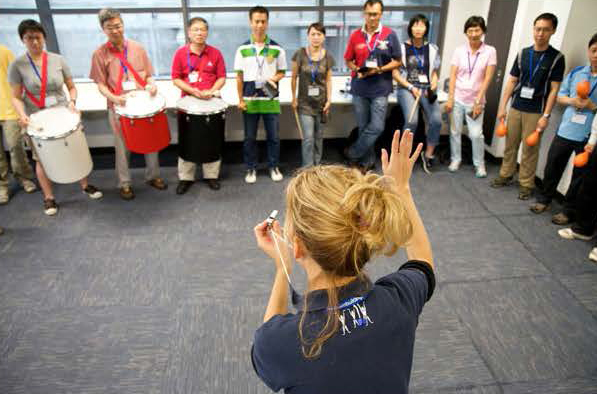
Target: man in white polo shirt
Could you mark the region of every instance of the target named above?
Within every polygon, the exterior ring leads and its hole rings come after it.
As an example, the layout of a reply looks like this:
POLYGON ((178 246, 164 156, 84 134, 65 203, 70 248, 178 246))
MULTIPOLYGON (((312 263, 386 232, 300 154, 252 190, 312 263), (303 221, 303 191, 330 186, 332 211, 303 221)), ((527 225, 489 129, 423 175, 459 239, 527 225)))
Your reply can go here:
POLYGON ((245 134, 243 150, 244 160, 247 166, 246 183, 256 183, 257 153, 256 139, 259 118, 263 117, 267 138, 267 153, 270 175, 273 181, 281 181, 283 177, 278 167, 279 163, 280 146, 278 129, 279 125, 280 106, 277 87, 280 80, 284 77, 286 68, 286 55, 284 49, 269 37, 266 33, 268 26, 269 12, 265 7, 257 6, 250 9, 249 16, 252 34, 250 39, 241 45, 236 52, 234 64, 234 68, 237 73, 237 86, 239 98, 239 108, 243 113, 245 134))

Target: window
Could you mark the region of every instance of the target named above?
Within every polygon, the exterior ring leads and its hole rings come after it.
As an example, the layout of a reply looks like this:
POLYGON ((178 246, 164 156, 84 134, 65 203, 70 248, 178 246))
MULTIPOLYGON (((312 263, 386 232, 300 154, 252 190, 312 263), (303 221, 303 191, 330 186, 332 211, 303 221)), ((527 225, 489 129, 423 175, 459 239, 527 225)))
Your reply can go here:
MULTIPOLYGON (((200 16, 206 19, 211 27, 208 38, 208 43, 220 50, 225 60, 227 72, 233 72, 234 58, 237 47, 250 38, 250 30, 247 12, 215 12, 209 13, 192 14, 191 17, 200 16)), ((287 57, 288 67, 293 53, 302 46, 306 45, 306 28, 312 23, 318 20, 318 12, 304 11, 287 12, 283 11, 270 12, 268 35, 285 49, 287 57)))
POLYGON ((278 0, 264 0, 260 1, 244 0, 224 0, 216 2, 212 2, 204 0, 189 0, 189 6, 194 7, 215 7, 213 6, 222 7, 246 7, 248 12, 249 8, 259 4, 260 5, 268 7, 291 6, 315 6, 318 4, 318 0, 290 0, 282 2, 278 0))
POLYGON ((59 9, 80 8, 78 9, 91 8, 96 9, 109 7, 118 9, 123 8, 142 8, 165 7, 181 7, 181 2, 177 0, 172 1, 164 0, 103 0, 98 3, 89 1, 89 2, 77 0, 50 0, 50 8, 59 9))
MULTIPOLYGON (((383 0, 384 7, 387 9, 388 7, 395 6, 441 6, 441 0, 383 0)), ((325 5, 332 6, 347 6, 351 5, 362 6, 365 2, 365 0, 325 0, 325 5)))
MULTIPOLYGON (((184 36, 182 32, 182 14, 176 13, 150 13, 130 14, 122 14, 125 27, 125 36, 141 43, 147 51, 155 70, 155 75, 159 77, 170 77, 171 59, 177 47, 184 44, 184 36)), ((106 42, 106 38, 99 25, 97 14, 70 15, 54 15, 54 19, 60 50, 65 57, 72 71, 75 78, 87 78, 90 70, 92 54, 102 43, 106 42), (77 29, 76 39, 73 39, 72 28, 76 23, 77 29)))
POLYGON ((36 4, 35 0, 3 0, 0 4, 0 8, 15 9, 34 9, 36 8, 36 4))

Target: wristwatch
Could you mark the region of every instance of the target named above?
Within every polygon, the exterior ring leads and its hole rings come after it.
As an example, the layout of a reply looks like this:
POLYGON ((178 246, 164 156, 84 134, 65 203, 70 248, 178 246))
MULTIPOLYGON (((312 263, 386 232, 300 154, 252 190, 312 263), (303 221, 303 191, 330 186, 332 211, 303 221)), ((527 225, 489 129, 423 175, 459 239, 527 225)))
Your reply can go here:
POLYGON ((549 113, 544 113, 542 116, 547 119, 549 119, 551 116, 551 114, 549 113))

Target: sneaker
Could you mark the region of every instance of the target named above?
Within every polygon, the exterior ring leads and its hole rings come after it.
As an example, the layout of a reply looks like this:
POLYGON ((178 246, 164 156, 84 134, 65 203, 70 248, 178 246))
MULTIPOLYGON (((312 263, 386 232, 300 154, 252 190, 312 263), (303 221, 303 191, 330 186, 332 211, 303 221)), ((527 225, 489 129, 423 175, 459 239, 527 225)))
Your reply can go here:
POLYGON ((480 178, 486 178, 487 176, 487 174, 486 169, 484 165, 480 165, 476 167, 475 173, 475 177, 480 178))
POLYGON ((434 157, 427 157, 425 153, 426 152, 421 152, 421 158, 423 170, 428 174, 429 174, 433 173, 431 172, 434 162, 434 157))
POLYGON ((103 193, 98 189, 94 186, 90 184, 88 184, 88 185, 83 191, 88 197, 95 200, 99 199, 103 197, 103 193))
POLYGON ((494 188, 499 188, 510 185, 512 182, 513 178, 511 177, 505 177, 499 176, 492 180, 490 186, 494 188))
POLYGON ((552 223, 556 224, 557 225, 565 225, 570 224, 571 220, 565 213, 561 212, 560 213, 553 215, 551 219, 552 223))
POLYGON ((589 255, 589 259, 593 260, 593 261, 597 262, 597 247, 596 247, 592 249, 589 255))
POLYGON ((131 200, 135 198, 135 195, 131 187, 132 186, 124 186, 120 188, 120 195, 123 200, 131 200))
POLYGON ((254 169, 248 169, 245 178, 245 182, 249 184, 252 184, 256 182, 256 170, 254 169))
POLYGON ((533 190, 533 189, 527 187, 521 186, 519 189, 519 193, 518 198, 521 200, 527 200, 531 197, 533 190))
POLYGON ((283 180, 283 176, 280 171, 278 167, 273 167, 275 168, 270 169, 270 174, 272 181, 277 182, 283 180))
POLYGON ((164 181, 164 180, 158 177, 159 178, 156 178, 146 182, 147 184, 156 189, 162 191, 167 189, 167 185, 164 181))
POLYGON ((32 193, 36 191, 37 191, 37 187, 35 183, 31 180, 27 179, 22 179, 21 184, 21 185, 26 193, 32 193))
POLYGON ((54 199, 47 199, 45 200, 44 201, 44 213, 49 216, 52 216, 57 214, 58 210, 58 206, 54 199))
POLYGON ((456 161, 452 160, 448 168, 449 172, 454 172, 458 171, 459 168, 461 163, 460 161, 456 161))
POLYGON ((546 204, 537 202, 537 203, 531 205, 529 209, 534 213, 536 214, 540 214, 544 212, 549 209, 550 205, 551 204, 546 204))
POLYGON ((566 228, 558 230, 558 233, 562 238, 571 240, 573 239, 577 239, 587 241, 592 239, 593 238, 592 234, 591 236, 584 235, 573 231, 572 228, 566 228))
POLYGON ((0 190, 0 205, 7 204, 10 198, 8 190, 9 189, 3 188, 1 189, 0 190))

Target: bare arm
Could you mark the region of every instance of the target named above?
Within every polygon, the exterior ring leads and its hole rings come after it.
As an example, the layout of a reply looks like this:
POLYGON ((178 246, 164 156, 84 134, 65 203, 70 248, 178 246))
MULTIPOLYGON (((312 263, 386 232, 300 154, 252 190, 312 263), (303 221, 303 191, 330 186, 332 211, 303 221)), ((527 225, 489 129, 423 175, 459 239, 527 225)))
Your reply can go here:
POLYGON ((210 90, 211 90, 212 93, 217 91, 221 90, 223 86, 224 86, 226 81, 226 77, 220 77, 222 78, 218 78, 210 90))
POLYGON ((11 84, 12 96, 11 100, 15 109, 17 112, 21 125, 26 126, 28 123, 28 117, 26 114, 22 97, 23 91, 23 86, 20 84, 11 84))
POLYGON ((178 78, 173 80, 173 84, 180 89, 186 93, 190 95, 194 95, 195 96, 199 94, 198 90, 193 87, 181 79, 178 79, 178 78))
POLYGON ((282 269, 277 269, 275 274, 274 281, 264 316, 263 322, 266 322, 276 315, 280 314, 282 315, 288 313, 288 292, 289 292, 287 279, 282 269))
POLYGON ((102 83, 98 83, 98 88, 101 94, 109 100, 115 104, 121 105, 125 102, 125 98, 124 97, 113 94, 110 90, 106 85, 102 83))
POLYGON ((438 75, 437 70, 434 70, 431 75, 430 89, 434 92, 437 88, 438 80, 439 79, 438 75))
POLYGON ((293 61, 291 65, 292 72, 291 77, 291 90, 292 104, 293 108, 296 108, 296 99, 297 95, 296 90, 297 86, 298 74, 298 65, 296 61, 293 61))
POLYGON ((510 75, 505 89, 501 100, 498 112, 498 119, 503 120, 506 115, 506 107, 511 97, 518 82, 518 78, 510 75))
POLYGON ((345 63, 347 67, 350 71, 355 72, 359 69, 358 68, 355 63, 354 60, 345 60, 345 63))
POLYGON ((483 99, 492 80, 496 70, 496 65, 491 65, 493 66, 488 66, 486 70, 485 77, 480 90, 476 97, 476 102, 481 102, 483 99))
POLYGON ((445 105, 445 109, 448 114, 452 110, 454 103, 455 88, 457 72, 458 66, 452 65, 450 70, 449 85, 449 93, 448 91, 449 96, 448 100, 445 105))
POLYGON ((246 104, 243 98, 243 73, 241 72, 237 72, 236 83, 237 81, 237 91, 239 99, 239 101, 238 108, 243 111, 247 110, 246 104))
MULTIPOLYGON (((543 114, 551 114, 554 105, 555 105, 561 82, 552 81, 550 84, 550 91, 544 110, 543 114)), ((543 116, 537 121, 537 129, 540 129, 542 131, 546 129, 549 123, 549 119, 543 116)))
POLYGON ((276 83, 277 83, 282 79, 284 78, 285 74, 285 72, 283 71, 277 71, 276 73, 270 80, 276 83))

